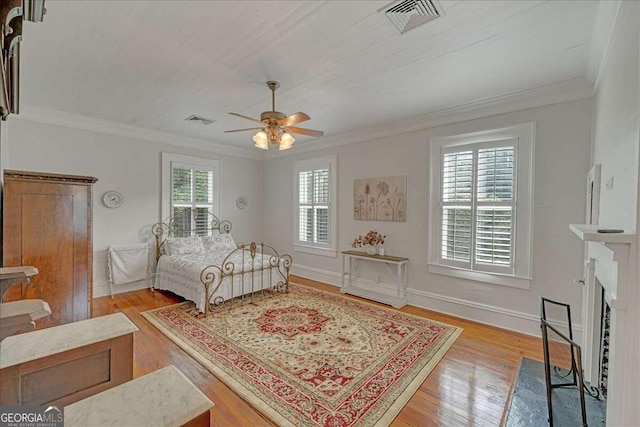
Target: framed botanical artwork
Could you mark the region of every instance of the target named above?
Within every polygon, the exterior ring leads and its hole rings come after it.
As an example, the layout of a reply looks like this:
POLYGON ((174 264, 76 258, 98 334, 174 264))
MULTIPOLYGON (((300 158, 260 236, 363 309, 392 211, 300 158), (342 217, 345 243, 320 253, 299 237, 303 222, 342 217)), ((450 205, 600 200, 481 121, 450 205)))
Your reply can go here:
POLYGON ((358 179, 354 179, 354 220, 392 221, 401 222, 406 221, 406 176, 392 176, 388 177, 381 177, 358 179))

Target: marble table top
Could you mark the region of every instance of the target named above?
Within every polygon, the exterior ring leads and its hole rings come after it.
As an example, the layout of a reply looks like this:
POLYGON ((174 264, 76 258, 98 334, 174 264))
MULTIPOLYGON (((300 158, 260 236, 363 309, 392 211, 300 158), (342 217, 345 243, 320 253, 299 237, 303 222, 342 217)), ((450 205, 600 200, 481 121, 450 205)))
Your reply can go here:
POLYGON ((51 315, 52 312, 48 303, 44 301, 36 299, 27 299, 4 303, 0 303, 0 327, 3 327, 15 324, 34 321, 47 316, 51 315))
POLYGON ((30 266, 17 266, 15 267, 0 267, 0 280, 18 278, 25 278, 30 277, 39 273, 37 268, 30 266))
POLYGON ((25 284, 30 283, 30 277, 39 274, 38 269, 32 266, 17 266, 15 267, 0 267, 0 301, 1 303, 5 293, 13 286, 20 283, 25 284))
POLYGON ((139 330, 122 312, 113 314, 66 324, 7 337, 0 344, 0 369, 2 369, 72 349, 122 336, 139 330))
POLYGON ((90 426, 94 427, 129 426, 146 427, 177 426, 182 425, 213 407, 213 403, 174 366, 171 365, 90 397, 64 407, 64 421, 65 427, 83 427, 90 426))

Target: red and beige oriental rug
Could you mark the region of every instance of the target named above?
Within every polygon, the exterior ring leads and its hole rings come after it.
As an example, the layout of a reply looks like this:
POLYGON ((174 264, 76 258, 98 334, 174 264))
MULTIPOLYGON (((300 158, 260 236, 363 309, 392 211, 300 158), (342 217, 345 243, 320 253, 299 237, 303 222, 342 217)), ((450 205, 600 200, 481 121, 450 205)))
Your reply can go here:
POLYGON ((460 328, 291 283, 289 293, 263 299, 211 314, 208 318, 193 317, 193 303, 187 302, 142 313, 149 321, 254 407, 280 426, 386 426, 392 421, 462 332, 460 328))

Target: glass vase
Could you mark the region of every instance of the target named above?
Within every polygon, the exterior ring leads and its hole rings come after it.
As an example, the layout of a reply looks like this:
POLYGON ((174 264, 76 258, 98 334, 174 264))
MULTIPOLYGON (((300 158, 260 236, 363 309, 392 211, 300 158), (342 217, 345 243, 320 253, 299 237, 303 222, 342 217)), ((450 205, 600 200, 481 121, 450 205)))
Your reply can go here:
POLYGON ((376 247, 374 246, 369 245, 367 246, 366 247, 366 253, 369 255, 375 255, 376 253, 376 247))

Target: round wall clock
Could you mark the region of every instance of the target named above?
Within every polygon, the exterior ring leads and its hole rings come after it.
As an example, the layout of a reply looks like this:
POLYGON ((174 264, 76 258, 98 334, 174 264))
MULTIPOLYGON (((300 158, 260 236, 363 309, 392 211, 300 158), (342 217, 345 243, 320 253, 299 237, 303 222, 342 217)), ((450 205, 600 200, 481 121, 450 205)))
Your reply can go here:
POLYGON ((238 197, 236 201, 236 205, 239 209, 243 210, 244 209, 248 206, 248 201, 246 197, 242 196, 240 197, 238 197))
POLYGON ((114 191, 108 191, 104 193, 102 198, 103 204, 107 207, 113 209, 117 208, 121 206, 123 202, 123 196, 120 192, 114 191))

